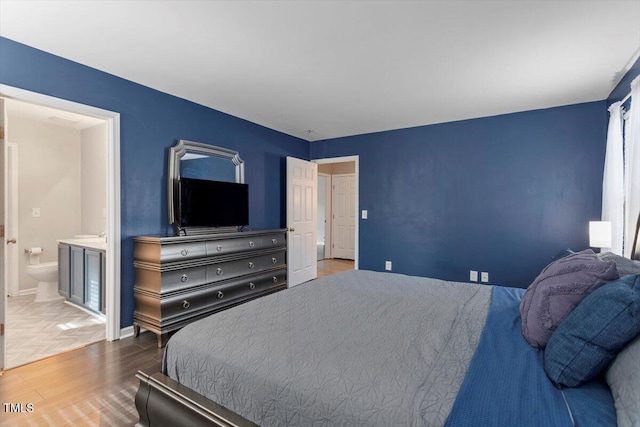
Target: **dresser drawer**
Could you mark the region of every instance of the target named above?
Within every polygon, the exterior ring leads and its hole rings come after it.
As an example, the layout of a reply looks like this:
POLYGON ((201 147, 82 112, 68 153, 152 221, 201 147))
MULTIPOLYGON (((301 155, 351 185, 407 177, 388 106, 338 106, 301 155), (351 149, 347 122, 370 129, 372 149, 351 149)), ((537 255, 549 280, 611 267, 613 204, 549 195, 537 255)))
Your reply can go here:
POLYGON ((280 267, 286 265, 285 254, 287 254, 283 251, 280 252, 276 252, 260 257, 262 264, 261 263, 262 269, 271 269, 280 267))
POLYGON ((206 254, 209 256, 222 255, 258 249, 261 247, 261 236, 253 236, 251 237, 247 237, 212 241, 206 242, 206 254))
POLYGON ((142 262, 153 263, 162 263, 188 260, 206 256, 206 247, 205 242, 183 242, 172 244, 162 244, 156 241, 137 241, 134 250, 134 260, 142 262))
POLYGON ((262 275, 260 280, 261 284, 261 289, 266 290, 277 287, 281 286, 286 283, 286 269, 280 269, 282 270, 273 271, 262 275))
POLYGON ((236 260, 218 263, 206 266, 206 277, 208 282, 226 280, 245 275, 257 273, 263 270, 276 267, 284 264, 284 252, 275 252, 273 253, 253 256, 236 260))
POLYGON ((166 298, 161 298, 161 309, 163 321, 168 320, 175 317, 180 316, 206 308, 211 305, 211 300, 214 290, 208 286, 194 291, 182 293, 166 298))
POLYGON ((206 256, 206 246, 204 242, 195 242, 191 243, 182 243, 162 246, 161 255, 161 262, 169 262, 185 260, 197 258, 206 256))
POLYGON ((248 296, 256 292, 260 287, 260 276, 253 277, 255 278, 234 281, 222 285, 216 286, 214 291, 210 295, 209 303, 213 305, 224 304, 245 296, 248 296))
POLYGON ((135 286, 144 289, 157 293, 166 293, 205 284, 207 283, 206 272, 206 267, 201 266, 161 272, 157 270, 146 269, 140 267, 136 268, 135 275, 135 286))
POLYGON ((274 233, 262 237, 262 248, 268 248, 285 247, 286 243, 285 233, 274 233))

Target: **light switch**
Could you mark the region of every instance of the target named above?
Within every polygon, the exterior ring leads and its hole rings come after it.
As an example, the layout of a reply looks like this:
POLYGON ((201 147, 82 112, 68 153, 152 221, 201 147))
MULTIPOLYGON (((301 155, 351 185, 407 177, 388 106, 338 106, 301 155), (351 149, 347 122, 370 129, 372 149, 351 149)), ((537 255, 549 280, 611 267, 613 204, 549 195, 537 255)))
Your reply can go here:
POLYGON ((41 216, 40 209, 41 208, 32 208, 32 217, 36 218, 41 216))
POLYGON ((368 215, 368 211, 366 210, 362 210, 362 219, 367 219, 368 215))
POLYGON ((475 282, 479 281, 478 280, 478 271, 470 270, 470 281, 475 282))

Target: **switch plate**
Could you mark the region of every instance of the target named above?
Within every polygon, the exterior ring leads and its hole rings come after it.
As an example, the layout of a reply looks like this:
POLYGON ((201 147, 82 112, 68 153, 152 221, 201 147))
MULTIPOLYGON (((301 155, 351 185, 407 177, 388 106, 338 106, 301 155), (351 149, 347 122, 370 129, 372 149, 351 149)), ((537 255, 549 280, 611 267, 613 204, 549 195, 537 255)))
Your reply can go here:
POLYGON ((392 262, 390 261, 386 261, 385 264, 385 270, 390 271, 392 270, 392 262))
POLYGON ((362 216, 361 214, 362 219, 367 219, 368 217, 368 211, 366 210, 362 210, 362 216))
POLYGON ((472 270, 470 270, 470 281, 474 282, 478 282, 478 271, 472 270))
POLYGON ((481 275, 481 281, 484 283, 488 283, 489 281, 489 273, 487 272, 482 272, 481 275))
POLYGON ((41 216, 40 208, 32 208, 32 217, 36 218, 41 216))

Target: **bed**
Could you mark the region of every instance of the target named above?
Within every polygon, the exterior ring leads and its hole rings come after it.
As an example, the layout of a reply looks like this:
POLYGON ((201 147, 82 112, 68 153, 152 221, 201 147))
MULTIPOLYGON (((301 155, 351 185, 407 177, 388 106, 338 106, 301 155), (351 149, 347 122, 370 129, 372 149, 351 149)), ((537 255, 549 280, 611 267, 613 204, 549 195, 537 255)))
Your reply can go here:
MULTIPOLYGON (((227 310, 188 325, 171 337, 164 352, 163 373, 138 373, 140 385, 135 401, 142 426, 178 425, 263 426, 297 425, 436 426, 616 426, 625 410, 632 417, 619 425, 635 425, 633 396, 625 388, 629 379, 626 364, 636 363, 640 340, 626 338, 622 353, 627 353, 615 380, 623 385, 611 386, 612 379, 604 372, 578 386, 565 387, 550 379, 545 358, 552 344, 544 351, 531 345, 523 335, 522 304, 527 298, 524 289, 450 282, 434 279, 365 271, 350 271, 322 278, 227 310)), ((579 303, 564 324, 584 305, 579 303)), ((626 275, 628 283, 637 276, 626 275)), ((552 339, 560 335, 561 324, 552 339)), ((632 386, 639 381, 636 373, 632 386)))

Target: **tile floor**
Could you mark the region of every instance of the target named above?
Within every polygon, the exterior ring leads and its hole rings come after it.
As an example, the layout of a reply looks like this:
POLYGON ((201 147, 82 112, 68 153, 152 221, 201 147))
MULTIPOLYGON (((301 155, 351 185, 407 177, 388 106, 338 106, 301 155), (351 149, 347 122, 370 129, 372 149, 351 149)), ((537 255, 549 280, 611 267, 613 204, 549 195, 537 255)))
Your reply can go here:
POLYGON ((35 294, 8 298, 6 322, 6 353, 5 368, 11 368, 35 361, 55 354, 84 346, 105 339, 105 318, 85 311, 63 301, 44 302, 34 303, 35 294))

